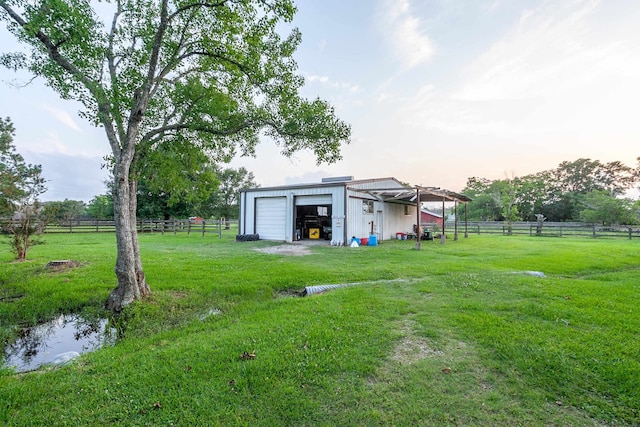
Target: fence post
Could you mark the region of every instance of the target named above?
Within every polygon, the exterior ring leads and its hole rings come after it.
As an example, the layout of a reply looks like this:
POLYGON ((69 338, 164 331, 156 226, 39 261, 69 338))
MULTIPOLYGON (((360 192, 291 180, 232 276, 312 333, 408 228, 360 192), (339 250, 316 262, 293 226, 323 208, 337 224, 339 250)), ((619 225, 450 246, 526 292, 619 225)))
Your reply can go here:
POLYGON ((596 238, 596 227, 597 226, 593 225, 593 238, 596 238))
POLYGON ((219 225, 218 229, 219 228, 219 237, 221 240, 222 236, 222 228, 223 218, 219 218, 218 221, 219 225))
POLYGON ((629 240, 632 240, 632 227, 630 227, 628 228, 629 236, 629 240))
POLYGON ((480 226, 478 223, 477 228, 477 234, 480 235, 480 226))
POLYGON ((205 221, 203 218, 202 223, 202 237, 206 236, 205 235, 205 221))
POLYGON ((187 228, 188 226, 187 232, 188 236, 190 235, 191 227, 191 221, 189 218, 188 223, 188 224, 187 228))

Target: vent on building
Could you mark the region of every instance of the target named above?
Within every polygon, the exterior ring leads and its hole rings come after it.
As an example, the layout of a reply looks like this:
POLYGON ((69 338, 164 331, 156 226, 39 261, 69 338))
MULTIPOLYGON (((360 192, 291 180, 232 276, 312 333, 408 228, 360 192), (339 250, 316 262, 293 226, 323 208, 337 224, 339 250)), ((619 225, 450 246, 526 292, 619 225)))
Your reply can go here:
POLYGON ((339 177, 330 177, 322 178, 322 183, 327 183, 346 182, 353 181, 355 177, 351 176, 341 176, 339 177))

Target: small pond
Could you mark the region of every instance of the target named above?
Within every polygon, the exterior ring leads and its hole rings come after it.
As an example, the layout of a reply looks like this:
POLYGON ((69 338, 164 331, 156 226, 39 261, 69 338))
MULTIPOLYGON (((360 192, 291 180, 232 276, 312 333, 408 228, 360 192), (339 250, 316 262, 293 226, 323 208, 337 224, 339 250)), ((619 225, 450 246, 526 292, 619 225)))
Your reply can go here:
POLYGON ((34 370, 45 364, 60 364, 68 361, 83 353, 93 351, 105 345, 113 345, 116 341, 117 334, 115 328, 109 327, 107 319, 96 319, 88 320, 78 315, 62 315, 50 322, 22 330, 18 339, 4 348, 3 355, 3 366, 8 367, 14 366, 17 372, 25 372, 34 370))

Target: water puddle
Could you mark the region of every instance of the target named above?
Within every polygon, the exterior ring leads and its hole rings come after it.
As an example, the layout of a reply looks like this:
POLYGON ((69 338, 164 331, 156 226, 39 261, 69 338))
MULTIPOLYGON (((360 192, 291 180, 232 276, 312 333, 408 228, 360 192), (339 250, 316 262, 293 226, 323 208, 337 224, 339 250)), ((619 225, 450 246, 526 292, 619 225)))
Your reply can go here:
POLYGON ((61 364, 73 359, 83 353, 93 351, 105 345, 115 345, 117 334, 115 328, 109 327, 106 319, 88 320, 78 315, 62 315, 50 322, 33 327, 22 331, 20 337, 13 343, 5 347, 3 354, 3 367, 14 367, 17 372, 25 372, 34 370, 45 364, 61 364))

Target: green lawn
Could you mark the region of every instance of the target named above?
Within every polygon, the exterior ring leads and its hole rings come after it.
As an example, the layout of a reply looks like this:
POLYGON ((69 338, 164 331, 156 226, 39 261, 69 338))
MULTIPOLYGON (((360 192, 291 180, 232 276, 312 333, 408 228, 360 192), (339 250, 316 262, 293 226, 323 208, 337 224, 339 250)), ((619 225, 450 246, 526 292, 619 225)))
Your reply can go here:
MULTIPOLYGON (((640 424, 640 241, 488 236, 476 236, 446 243, 424 242, 422 251, 414 251, 414 242, 390 241, 373 248, 312 247, 312 255, 297 257, 261 253, 253 249, 276 245, 268 242, 235 243, 232 236, 141 235, 143 262, 154 296, 131 307, 116 321, 122 336, 117 345, 84 355, 70 366, 22 374, 0 369, 0 425, 314 425, 602 426, 640 424), (302 299, 290 295, 311 284, 363 283, 302 299), (242 360, 241 353, 255 351, 255 360, 242 360), (544 271, 546 278, 527 275, 523 271, 544 271)), ((28 326, 63 312, 98 312, 114 283, 115 237, 108 234, 46 235, 46 244, 32 248, 27 263, 13 263, 7 246, 0 247, 0 338, 5 342, 16 333, 15 326, 28 326), (55 258, 79 261, 79 268, 52 274, 44 265, 55 258)))

